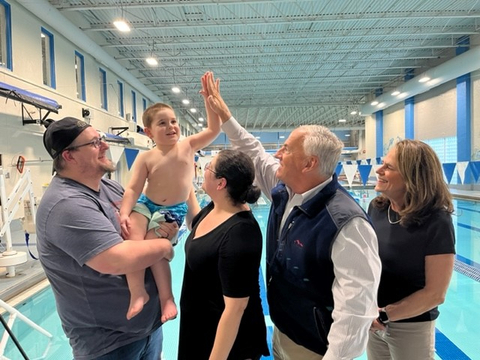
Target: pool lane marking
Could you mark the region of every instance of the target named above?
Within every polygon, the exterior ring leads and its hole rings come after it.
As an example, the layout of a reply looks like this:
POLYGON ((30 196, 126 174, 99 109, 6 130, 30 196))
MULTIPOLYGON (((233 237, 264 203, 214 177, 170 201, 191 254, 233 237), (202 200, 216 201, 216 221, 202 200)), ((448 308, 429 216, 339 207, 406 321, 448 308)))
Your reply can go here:
POLYGON ((435 351, 438 356, 442 359, 449 360, 455 359, 456 360, 472 360, 467 355, 450 340, 437 328, 435 330, 435 351))

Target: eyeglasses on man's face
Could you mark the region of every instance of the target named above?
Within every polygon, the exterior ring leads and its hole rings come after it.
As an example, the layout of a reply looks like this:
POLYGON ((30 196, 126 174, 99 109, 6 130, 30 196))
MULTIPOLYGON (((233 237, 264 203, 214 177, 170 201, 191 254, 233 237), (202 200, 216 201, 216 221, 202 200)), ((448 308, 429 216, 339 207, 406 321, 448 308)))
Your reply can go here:
POLYGON ((71 146, 64 149, 64 151, 68 150, 73 151, 71 150, 76 150, 79 148, 92 145, 93 146, 96 148, 99 148, 103 142, 104 144, 105 142, 105 137, 101 136, 103 137, 98 137, 86 143, 74 146, 71 146))

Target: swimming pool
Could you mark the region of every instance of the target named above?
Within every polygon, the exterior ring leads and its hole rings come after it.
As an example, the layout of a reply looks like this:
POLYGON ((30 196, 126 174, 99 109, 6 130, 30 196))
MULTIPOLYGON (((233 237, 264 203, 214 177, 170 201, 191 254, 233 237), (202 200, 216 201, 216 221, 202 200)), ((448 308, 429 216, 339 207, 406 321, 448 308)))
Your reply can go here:
MULTIPOLYGON (((480 202, 461 200, 454 200, 455 212, 453 217, 457 241, 456 247, 457 253, 454 272, 444 304, 440 306, 441 315, 437 321, 436 358, 446 360, 480 359, 480 327, 480 264, 480 202)), ((52 291, 48 288, 39 292, 16 307, 18 310, 51 333, 53 337, 45 359, 71 359, 72 357, 68 341, 63 333, 56 311, 52 291)), ((27 354, 32 359, 41 357, 48 345, 47 338, 16 319, 13 330, 27 354)), ((163 358, 169 360, 176 359, 177 348, 178 320, 164 324, 164 349, 163 358)), ((172 262, 173 290, 178 302, 183 272, 184 260, 183 247, 181 243, 176 249, 176 256, 172 262)), ((370 190, 353 190, 352 195, 364 207, 368 206, 369 201, 375 194, 370 190)), ((256 205, 253 210, 264 232, 268 215, 268 205, 256 205)), ((4 355, 12 360, 23 359, 10 339, 4 355)), ((264 291, 263 272, 265 268, 264 255, 262 262, 261 284, 264 291)), ((271 322, 267 313, 266 321, 271 331, 271 322)), ((365 355, 358 359, 367 359, 365 355)), ((263 300, 265 295, 263 290, 263 300)))

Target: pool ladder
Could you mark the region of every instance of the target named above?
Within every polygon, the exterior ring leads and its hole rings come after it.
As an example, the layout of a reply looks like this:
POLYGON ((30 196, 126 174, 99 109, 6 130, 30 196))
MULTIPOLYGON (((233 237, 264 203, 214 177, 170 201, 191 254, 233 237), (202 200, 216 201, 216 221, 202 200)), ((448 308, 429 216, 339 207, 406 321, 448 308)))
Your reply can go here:
POLYGON ((0 230, 0 238, 6 242, 6 249, 0 255, 0 267, 6 267, 7 271, 7 277, 13 277, 16 275, 15 266, 25 263, 27 260, 27 256, 26 252, 13 250, 10 225, 14 218, 18 209, 28 196, 29 198, 29 213, 32 218, 33 225, 35 222, 35 200, 33 192, 33 185, 29 168, 24 170, 23 166, 19 180, 14 186, 10 194, 7 197, 5 177, 7 173, 2 165, 0 153, 0 196, 1 218, 2 222, 0 230))

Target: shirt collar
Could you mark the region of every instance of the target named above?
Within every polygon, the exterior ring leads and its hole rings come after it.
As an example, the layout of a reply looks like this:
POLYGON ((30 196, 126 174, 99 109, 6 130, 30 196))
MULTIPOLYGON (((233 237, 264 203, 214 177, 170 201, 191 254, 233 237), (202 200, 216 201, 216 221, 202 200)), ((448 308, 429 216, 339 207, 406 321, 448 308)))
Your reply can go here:
POLYGON ((295 203, 302 204, 314 197, 316 195, 324 188, 333 180, 333 176, 311 189, 304 192, 305 193, 299 194, 294 194, 291 189, 287 186, 286 187, 287 191, 289 195, 289 201, 295 201, 295 203))

